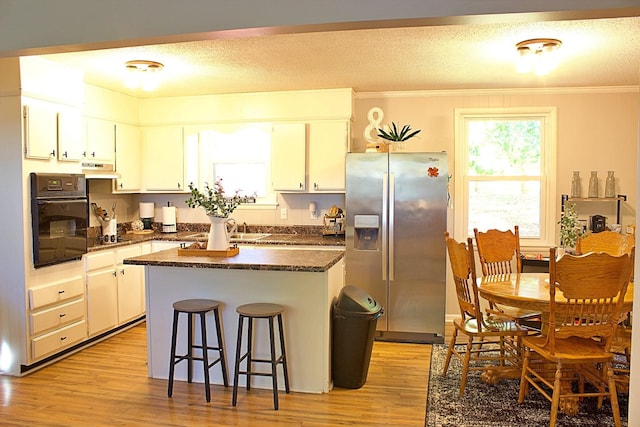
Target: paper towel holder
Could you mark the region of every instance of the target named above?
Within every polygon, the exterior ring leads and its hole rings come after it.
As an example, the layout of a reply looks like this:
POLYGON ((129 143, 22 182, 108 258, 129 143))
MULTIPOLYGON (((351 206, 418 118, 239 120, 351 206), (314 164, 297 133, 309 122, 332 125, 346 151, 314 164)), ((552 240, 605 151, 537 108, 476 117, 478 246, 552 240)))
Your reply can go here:
POLYGON ((162 208, 162 216, 163 214, 162 223, 162 233, 177 233, 176 218, 176 207, 168 206, 162 208))

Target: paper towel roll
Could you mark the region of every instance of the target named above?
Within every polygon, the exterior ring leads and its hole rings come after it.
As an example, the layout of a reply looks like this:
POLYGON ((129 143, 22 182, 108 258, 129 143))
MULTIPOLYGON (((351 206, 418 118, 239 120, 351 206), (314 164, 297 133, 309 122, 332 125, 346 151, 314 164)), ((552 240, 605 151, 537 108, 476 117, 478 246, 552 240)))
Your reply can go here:
POLYGON ((142 203, 142 201, 139 205, 140 218, 153 218, 155 215, 155 204, 152 202, 146 203, 142 203))
POLYGON ((162 221, 163 225, 175 225, 176 223, 176 207, 172 206, 170 207, 162 207, 162 221))

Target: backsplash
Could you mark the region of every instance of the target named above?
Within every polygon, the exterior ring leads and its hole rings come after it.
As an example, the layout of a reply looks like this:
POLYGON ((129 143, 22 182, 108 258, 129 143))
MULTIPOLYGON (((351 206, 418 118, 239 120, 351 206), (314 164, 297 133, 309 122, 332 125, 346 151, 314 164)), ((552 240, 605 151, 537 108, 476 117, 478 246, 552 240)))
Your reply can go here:
MULTIPOLYGON (((322 235, 323 226, 307 225, 282 226, 280 225, 246 225, 246 232, 244 229, 243 224, 239 224, 239 228, 242 232, 253 233, 287 234, 314 235, 322 235)), ((177 223, 177 232, 208 232, 211 224, 199 223, 177 223)), ((102 230, 101 226, 92 226, 88 228, 87 235, 88 239, 96 239, 102 235, 102 230)), ((118 234, 122 235, 132 231, 131 221, 126 223, 118 223, 118 234)), ((152 222, 152 229, 159 233, 162 229, 162 222, 152 222)))

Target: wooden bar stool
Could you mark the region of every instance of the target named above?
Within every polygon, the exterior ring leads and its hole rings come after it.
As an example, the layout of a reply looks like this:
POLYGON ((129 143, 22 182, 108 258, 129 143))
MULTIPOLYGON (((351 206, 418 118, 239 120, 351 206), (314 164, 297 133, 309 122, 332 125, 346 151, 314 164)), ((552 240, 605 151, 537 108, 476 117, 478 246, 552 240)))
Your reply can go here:
POLYGON ((210 386, 209 369, 219 362, 221 366, 224 386, 228 387, 228 375, 219 309, 221 302, 208 299, 188 299, 175 302, 173 306, 174 310, 171 346, 171 357, 169 369, 168 396, 172 396, 175 365, 184 360, 188 362, 188 372, 187 379, 190 384, 193 378, 193 361, 203 361, 206 401, 210 403, 210 386), (188 318, 188 344, 187 353, 183 355, 176 354, 176 348, 179 313, 186 313, 188 318), (207 342, 206 321, 206 313, 213 311, 217 337, 217 347, 210 347, 207 342), (201 344, 197 345, 194 341, 193 318, 194 314, 200 315, 201 339, 201 344), (209 351, 218 351, 218 357, 210 363, 208 354, 209 351), (201 357, 194 356, 193 349, 200 349, 201 357))
POLYGON ((234 376, 232 405, 236 407, 237 399, 238 381, 239 375, 246 375, 246 389, 250 391, 251 376, 271 376, 272 382, 274 409, 278 411, 278 389, 276 368, 279 363, 283 368, 286 394, 290 392, 283 328, 282 314, 285 309, 282 305, 267 303, 254 303, 239 306, 236 310, 239 315, 238 332, 234 376), (252 349, 253 333, 253 319, 268 319, 269 323, 270 347, 270 359, 258 359, 253 357, 252 349), (244 318, 248 318, 247 350, 243 355, 241 353, 244 318), (276 317, 278 321, 280 348, 280 356, 276 358, 274 321, 276 317), (252 367, 252 363, 269 363, 271 366, 271 372, 264 372, 254 371, 252 367), (246 370, 240 371, 240 363, 245 360, 246 370))

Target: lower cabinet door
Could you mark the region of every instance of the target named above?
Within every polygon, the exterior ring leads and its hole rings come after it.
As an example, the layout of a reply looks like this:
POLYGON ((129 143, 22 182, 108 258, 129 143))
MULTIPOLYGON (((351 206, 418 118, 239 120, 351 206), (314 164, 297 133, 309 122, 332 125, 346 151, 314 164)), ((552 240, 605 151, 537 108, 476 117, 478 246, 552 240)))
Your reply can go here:
POLYGON ((49 333, 32 339, 32 359, 36 360, 55 353, 86 339, 86 324, 84 320, 53 331, 49 333))
POLYGON ((118 311, 117 307, 118 301, 117 278, 115 269, 102 270, 104 271, 87 273, 87 318, 89 335, 90 337, 118 326, 118 311))
POLYGON ((143 266, 119 265, 117 269, 118 277, 118 322, 121 324, 140 316, 144 313, 144 297, 143 266))

